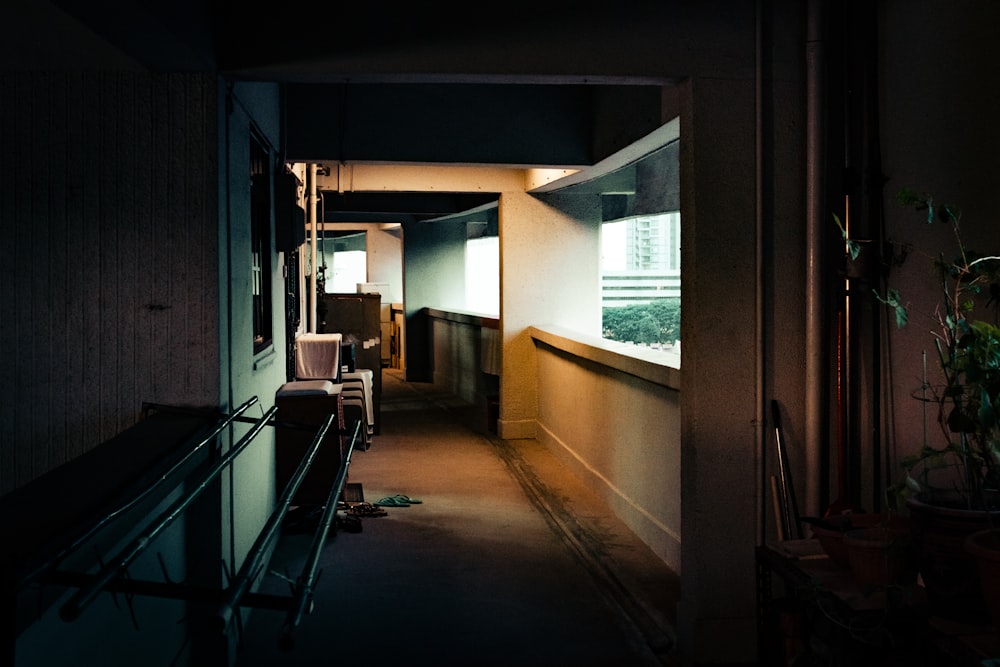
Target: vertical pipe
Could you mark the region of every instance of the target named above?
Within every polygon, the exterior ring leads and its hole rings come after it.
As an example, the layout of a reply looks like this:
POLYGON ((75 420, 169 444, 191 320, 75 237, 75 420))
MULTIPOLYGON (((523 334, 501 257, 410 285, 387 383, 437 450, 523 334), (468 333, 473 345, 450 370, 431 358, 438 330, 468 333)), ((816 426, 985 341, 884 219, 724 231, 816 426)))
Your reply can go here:
POLYGON ((308 215, 310 223, 310 250, 311 264, 309 298, 309 333, 316 333, 317 329, 317 211, 317 196, 316 191, 317 167, 316 163, 309 163, 307 177, 308 199, 308 215))
POLYGON ((807 126, 806 149, 806 362, 805 431, 806 450, 805 513, 815 516, 820 515, 819 499, 821 491, 822 447, 825 383, 823 316, 825 310, 824 271, 822 229, 825 180, 824 121, 824 67, 823 17, 824 5, 823 0, 809 0, 807 11, 806 73, 807 126))
POLYGON ((755 392, 758 400, 755 409, 755 422, 757 429, 754 440, 757 444, 756 499, 755 507, 759 508, 756 531, 758 545, 764 544, 766 540, 766 448, 766 431, 763 427, 766 413, 764 409, 765 393, 764 370, 766 357, 764 331, 764 283, 763 268, 765 264, 763 255, 764 239, 763 188, 763 30, 762 4, 764 0, 758 0, 755 4, 755 198, 755 255, 756 269, 755 300, 755 340, 756 344, 755 375, 755 392))

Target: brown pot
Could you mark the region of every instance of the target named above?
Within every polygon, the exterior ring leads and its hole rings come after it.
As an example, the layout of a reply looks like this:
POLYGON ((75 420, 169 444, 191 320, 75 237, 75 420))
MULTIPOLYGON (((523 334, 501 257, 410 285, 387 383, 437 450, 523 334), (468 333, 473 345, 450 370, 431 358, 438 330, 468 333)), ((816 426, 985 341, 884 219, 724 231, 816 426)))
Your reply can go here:
POLYGON ((843 542, 847 552, 851 571, 856 581, 862 585, 882 587, 902 583, 912 583, 916 577, 912 548, 908 523, 901 517, 893 517, 894 521, 889 524, 851 530, 844 533, 843 542))
POLYGON ((980 582, 983 594, 988 606, 993 624, 1000 631, 1000 527, 976 532, 965 538, 963 545, 966 551, 974 557, 977 563, 980 582))
POLYGON ((930 613, 959 622, 982 624, 988 622, 989 612, 982 592, 976 561, 965 549, 963 540, 971 534, 990 527, 992 523, 1000 526, 1000 511, 970 510, 949 504, 949 499, 938 494, 931 503, 914 496, 908 499, 914 545, 920 574, 925 586, 930 613))
POLYGON ((816 537, 824 551, 834 563, 846 569, 850 568, 850 562, 847 548, 844 542, 844 534, 850 530, 870 527, 882 521, 882 515, 875 513, 859 513, 849 512, 840 515, 824 518, 822 524, 817 520, 811 524, 812 535, 816 537))

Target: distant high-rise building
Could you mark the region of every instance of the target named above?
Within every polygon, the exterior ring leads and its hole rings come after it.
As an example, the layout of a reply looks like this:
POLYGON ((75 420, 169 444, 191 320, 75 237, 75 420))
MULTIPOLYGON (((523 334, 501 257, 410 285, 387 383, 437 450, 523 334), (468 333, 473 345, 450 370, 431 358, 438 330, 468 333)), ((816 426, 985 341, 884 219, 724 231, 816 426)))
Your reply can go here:
POLYGON ((609 307, 642 304, 664 297, 679 297, 681 281, 680 256, 680 213, 676 211, 663 214, 640 216, 609 224, 617 225, 617 243, 612 251, 605 247, 605 266, 602 270, 602 306, 609 307), (623 257, 608 257, 609 253, 623 253, 623 257))

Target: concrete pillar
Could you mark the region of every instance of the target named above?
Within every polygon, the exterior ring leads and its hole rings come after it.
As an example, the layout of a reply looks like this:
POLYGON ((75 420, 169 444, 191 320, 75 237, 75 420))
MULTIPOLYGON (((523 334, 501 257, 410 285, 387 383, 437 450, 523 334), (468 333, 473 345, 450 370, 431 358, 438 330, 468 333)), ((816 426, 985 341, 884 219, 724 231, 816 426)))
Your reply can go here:
POLYGON ((754 86, 752 79, 690 79, 681 88, 682 333, 683 337, 681 408, 682 597, 678 612, 678 637, 682 654, 695 663, 753 662, 755 647, 755 603, 756 487, 756 367, 755 312, 756 308, 754 86))
POLYGON ((600 280, 600 199, 598 195, 531 195, 520 192, 504 192, 500 198, 499 215, 501 270, 501 334, 503 343, 498 434, 502 439, 534 438, 537 413, 537 373, 534 347, 526 329, 530 325, 555 324, 599 336, 601 329, 600 280))

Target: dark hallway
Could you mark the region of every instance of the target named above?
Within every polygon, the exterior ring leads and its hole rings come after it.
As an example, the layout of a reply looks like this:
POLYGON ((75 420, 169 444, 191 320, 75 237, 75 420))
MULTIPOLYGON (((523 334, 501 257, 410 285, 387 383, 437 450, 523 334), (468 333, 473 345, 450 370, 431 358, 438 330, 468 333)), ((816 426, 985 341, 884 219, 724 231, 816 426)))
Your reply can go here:
MULTIPOLYGON (((505 444, 479 434, 468 406, 432 392, 430 385, 403 382, 399 371, 384 370, 381 431, 370 449, 353 453, 348 482, 361 485, 366 502, 400 493, 422 501, 407 507, 385 507, 386 516, 363 517, 361 533, 336 530, 323 552, 313 611, 305 616, 289 650, 278 647, 285 612, 256 610, 244 630, 237 666, 354 664, 638 666, 671 664, 679 579, 561 464, 533 440, 505 444)), ((265 578, 264 591, 286 593, 290 584, 274 572, 293 578, 300 572, 312 535, 284 535, 265 578)))

